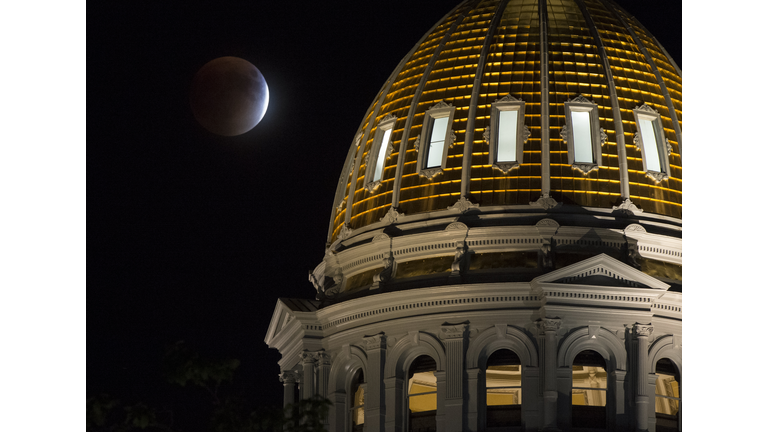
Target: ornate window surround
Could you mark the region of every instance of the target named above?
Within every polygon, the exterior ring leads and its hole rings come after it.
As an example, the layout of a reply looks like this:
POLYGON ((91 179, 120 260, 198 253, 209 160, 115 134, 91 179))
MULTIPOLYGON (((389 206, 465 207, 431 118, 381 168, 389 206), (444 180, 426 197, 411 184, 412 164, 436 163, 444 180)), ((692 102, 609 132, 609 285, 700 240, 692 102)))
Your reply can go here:
POLYGON ((392 140, 392 131, 397 120, 395 115, 389 114, 380 120, 375 133, 373 143, 366 159, 366 172, 364 180, 365 189, 372 193, 376 189, 380 186, 383 177, 383 173, 386 163, 394 150, 394 146, 392 140), (385 146, 384 160, 383 162, 381 176, 379 179, 374 179, 376 167, 382 146, 385 146), (383 142, 386 130, 390 131, 387 142, 383 142))
POLYGON ((510 95, 508 95, 491 103, 491 124, 485 129, 484 138, 489 144, 490 150, 489 163, 495 168, 507 174, 514 168, 518 168, 522 162, 523 158, 523 146, 530 135, 530 132, 525 124, 525 102, 510 95), (513 161, 503 161, 499 162, 497 159, 498 147, 498 137, 500 130, 500 119, 502 111, 517 111, 516 140, 516 159, 513 161))
POLYGON ((566 125, 561 130, 561 137, 567 143, 568 159, 568 163, 574 168, 580 171, 585 175, 602 165, 602 152, 601 148, 608 137, 600 126, 597 104, 581 95, 575 98, 567 100, 564 104, 565 110, 566 125), (573 130, 571 116, 571 112, 585 112, 589 113, 591 133, 593 162, 589 163, 575 161, 575 154, 573 130))
POLYGON ((455 111, 455 107, 443 101, 440 101, 426 111, 422 128, 422 132, 416 139, 415 148, 418 153, 418 157, 417 166, 419 175, 430 179, 434 178, 438 173, 442 173, 446 166, 448 151, 454 144, 456 137, 452 130, 452 125, 455 111), (435 119, 443 118, 448 117, 448 125, 446 132, 440 167, 425 167, 428 158, 429 148, 429 144, 435 119))
POLYGON ((633 112, 637 128, 633 141, 635 146, 643 155, 642 159, 643 169, 648 177, 652 179, 657 183, 668 179, 670 170, 669 159, 672 149, 671 145, 665 135, 661 122, 660 113, 645 103, 635 108, 633 112), (649 171, 647 167, 646 148, 646 144, 643 140, 642 134, 640 131, 640 119, 650 120, 654 128, 655 136, 656 141, 653 148, 658 151, 660 164, 660 171, 649 171))

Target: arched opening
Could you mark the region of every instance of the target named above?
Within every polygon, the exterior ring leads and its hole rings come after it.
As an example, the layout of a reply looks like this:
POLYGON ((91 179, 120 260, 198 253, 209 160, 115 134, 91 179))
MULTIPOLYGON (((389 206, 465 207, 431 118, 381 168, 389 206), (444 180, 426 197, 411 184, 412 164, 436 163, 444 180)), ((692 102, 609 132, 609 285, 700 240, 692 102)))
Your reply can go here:
POLYGON ((679 430, 679 414, 681 405, 680 382, 680 374, 678 369, 672 361, 666 358, 662 358, 656 364, 656 373, 657 377, 656 381, 655 402, 656 432, 670 432, 679 430))
POLYGON ((496 350, 488 359, 485 372, 486 400, 486 428, 521 426, 522 422, 522 411, 521 407, 522 395, 522 368, 520 359, 513 351, 506 349, 496 350))
POLYGON ((435 360, 428 356, 422 355, 415 359, 409 368, 408 377, 407 397, 408 427, 408 432, 432 432, 436 430, 437 394, 436 364, 435 360))
POLYGON ((350 417, 350 432, 362 432, 364 427, 365 415, 365 384, 362 369, 358 369, 353 376, 350 387, 349 399, 350 403, 349 413, 350 417))
POLYGON ((607 375, 605 360, 598 352, 586 350, 581 352, 575 357, 572 368, 572 427, 606 428, 607 375))

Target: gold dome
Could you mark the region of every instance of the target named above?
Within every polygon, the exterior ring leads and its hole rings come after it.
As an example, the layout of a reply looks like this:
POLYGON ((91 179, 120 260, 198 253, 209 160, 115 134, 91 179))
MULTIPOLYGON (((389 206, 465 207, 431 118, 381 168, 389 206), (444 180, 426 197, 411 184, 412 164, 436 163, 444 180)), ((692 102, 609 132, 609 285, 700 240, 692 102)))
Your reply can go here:
POLYGON ((481 1, 463 1, 431 29, 399 63, 369 107, 349 151, 336 193, 328 241, 335 241, 343 229, 356 230, 381 220, 393 209, 403 216, 443 210, 465 200, 481 209, 502 208, 505 213, 549 197, 561 205, 600 209, 626 208, 633 205, 647 213, 682 218, 682 86, 681 71, 659 43, 636 19, 612 2, 600 0, 549 0, 547 14, 539 14, 539 0, 481 1), (519 155, 500 160, 500 112, 516 110, 523 113, 511 139, 519 155), (593 143, 591 161, 578 159, 578 126, 574 112, 588 112, 593 120, 585 137, 593 143), (447 133, 434 145, 427 142, 439 118, 448 123, 447 133), (428 154, 443 149, 442 156, 428 154))

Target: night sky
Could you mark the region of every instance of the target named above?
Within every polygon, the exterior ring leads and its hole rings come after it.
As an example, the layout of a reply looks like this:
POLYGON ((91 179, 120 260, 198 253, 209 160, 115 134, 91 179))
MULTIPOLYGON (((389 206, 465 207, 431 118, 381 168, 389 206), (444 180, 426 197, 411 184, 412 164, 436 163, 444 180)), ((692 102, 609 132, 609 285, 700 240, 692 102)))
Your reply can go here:
MULTIPOLYGON (((430 28, 454 6, 454 1, 410 1, 223 2, 90 2, 87 11, 87 221, 87 396, 106 392, 125 400, 161 400, 170 387, 162 381, 160 362, 164 345, 183 340, 206 355, 241 359, 236 381, 256 404, 281 404, 282 386, 277 379, 279 354, 263 342, 277 297, 315 297, 306 274, 322 260, 334 192, 346 154, 367 107, 398 62, 430 28), (245 135, 221 138, 206 131, 194 120, 189 105, 189 86, 196 71, 210 60, 223 56, 240 56, 257 66, 269 84, 270 105, 262 122, 245 135)), ((681 4, 673 1, 620 1, 650 30, 682 68, 681 4)))

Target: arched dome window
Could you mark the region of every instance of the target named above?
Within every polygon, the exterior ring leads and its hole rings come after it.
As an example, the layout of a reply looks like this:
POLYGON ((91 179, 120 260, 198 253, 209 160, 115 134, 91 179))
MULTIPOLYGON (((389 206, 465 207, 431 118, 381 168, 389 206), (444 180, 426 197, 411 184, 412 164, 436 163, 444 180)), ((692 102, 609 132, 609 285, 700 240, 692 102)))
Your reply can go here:
POLYGON ((656 375, 657 375, 655 395, 656 429, 657 432, 670 432, 679 430, 679 416, 681 404, 680 387, 680 374, 675 364, 670 360, 666 358, 661 358, 656 365, 656 375))
POLYGON ((594 351, 586 350, 581 352, 575 357, 572 368, 572 427, 605 428, 606 424, 607 376, 605 361, 601 355, 594 351))
POLYGON ((408 430, 415 432, 425 432, 436 431, 437 394, 436 363, 430 356, 422 355, 414 360, 409 369, 408 378, 407 397, 408 430))
POLYGON ((350 396, 349 400, 351 405, 349 410, 350 418, 350 432, 362 432, 364 427, 365 415, 365 384, 362 369, 358 369, 353 376, 350 387, 350 396))
POLYGON ((646 104, 634 109, 633 112, 636 122, 638 131, 635 135, 634 140, 635 146, 641 151, 642 155, 643 168, 647 175, 657 182, 664 180, 669 178, 669 155, 671 149, 665 136, 661 121, 660 115, 657 111, 646 104))
POLYGON ((518 426, 522 425, 522 368, 520 359, 514 352, 506 349, 502 349, 494 352, 488 359, 485 374, 486 400, 486 428, 518 426))

